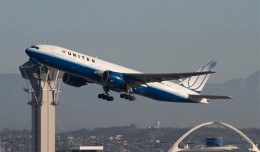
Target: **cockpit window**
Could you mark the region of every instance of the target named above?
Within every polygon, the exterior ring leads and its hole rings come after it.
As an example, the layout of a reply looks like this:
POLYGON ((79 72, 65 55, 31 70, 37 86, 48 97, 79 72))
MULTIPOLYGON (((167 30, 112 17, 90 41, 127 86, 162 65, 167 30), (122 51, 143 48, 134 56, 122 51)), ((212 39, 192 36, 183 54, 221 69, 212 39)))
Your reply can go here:
POLYGON ((31 46, 31 48, 39 49, 39 47, 37 46, 31 46))

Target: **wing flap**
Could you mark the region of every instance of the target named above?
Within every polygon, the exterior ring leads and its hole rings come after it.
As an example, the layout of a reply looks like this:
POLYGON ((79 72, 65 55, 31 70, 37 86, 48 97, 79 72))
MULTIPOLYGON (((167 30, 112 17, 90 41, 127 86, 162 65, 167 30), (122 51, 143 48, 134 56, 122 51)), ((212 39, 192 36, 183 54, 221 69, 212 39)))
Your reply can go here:
POLYGON ((191 94, 190 93, 189 98, 196 99, 204 99, 202 98, 211 99, 233 99, 233 97, 229 96, 225 96, 211 95, 195 95, 191 94))

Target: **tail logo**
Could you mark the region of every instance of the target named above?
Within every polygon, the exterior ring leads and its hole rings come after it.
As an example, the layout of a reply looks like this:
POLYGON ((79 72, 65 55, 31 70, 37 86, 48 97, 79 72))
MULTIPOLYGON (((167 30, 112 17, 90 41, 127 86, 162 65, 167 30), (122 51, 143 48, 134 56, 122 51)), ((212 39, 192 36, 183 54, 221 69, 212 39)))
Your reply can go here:
MULTIPOLYGON (((183 85, 185 87, 195 91, 198 92, 202 91, 203 88, 211 74, 204 74, 206 75, 192 76, 186 79, 182 82, 181 81, 181 85, 183 85)), ((216 62, 212 61, 209 61, 209 63, 202 67, 197 70, 196 72, 201 72, 210 71, 216 66, 216 62)))

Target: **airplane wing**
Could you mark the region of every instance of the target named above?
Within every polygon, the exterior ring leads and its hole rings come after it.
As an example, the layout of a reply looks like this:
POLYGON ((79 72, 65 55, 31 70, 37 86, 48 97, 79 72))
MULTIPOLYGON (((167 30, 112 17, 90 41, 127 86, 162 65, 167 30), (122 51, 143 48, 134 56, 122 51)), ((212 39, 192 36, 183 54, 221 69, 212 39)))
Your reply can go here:
POLYGON ((179 80, 185 78, 187 78, 193 76, 203 75, 215 73, 216 72, 210 71, 206 71, 204 72, 198 72, 180 73, 176 73, 158 74, 151 74, 133 73, 124 73, 124 76, 127 81, 131 83, 133 83, 137 82, 143 84, 153 82, 158 82, 170 80, 179 80))
POLYGON ((189 98, 196 99, 200 99, 204 98, 209 99, 233 99, 233 97, 229 96, 225 96, 211 95, 195 95, 191 94, 190 93, 189 98))

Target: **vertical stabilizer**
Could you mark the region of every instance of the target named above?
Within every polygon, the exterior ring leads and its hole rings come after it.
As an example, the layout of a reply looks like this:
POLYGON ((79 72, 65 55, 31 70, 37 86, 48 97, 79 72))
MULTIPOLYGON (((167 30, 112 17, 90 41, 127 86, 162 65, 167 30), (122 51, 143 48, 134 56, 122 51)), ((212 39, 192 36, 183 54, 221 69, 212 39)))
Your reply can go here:
MULTIPOLYGON (((201 92, 205 85, 211 74, 204 74, 206 75, 192 76, 190 77, 181 82, 180 84, 185 87, 195 91, 197 92, 201 92)), ((212 61, 209 61, 207 64, 197 70, 196 72, 203 72, 210 71, 216 66, 216 62, 212 61)))

